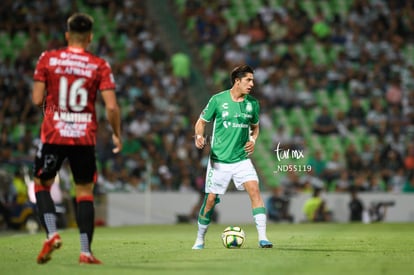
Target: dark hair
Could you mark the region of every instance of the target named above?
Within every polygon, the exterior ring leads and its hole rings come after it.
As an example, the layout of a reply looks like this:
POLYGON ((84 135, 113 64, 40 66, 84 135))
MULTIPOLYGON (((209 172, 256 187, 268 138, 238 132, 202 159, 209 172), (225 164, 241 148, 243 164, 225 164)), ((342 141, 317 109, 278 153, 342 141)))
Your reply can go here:
POLYGON ((240 79, 244 77, 247 73, 252 73, 253 75, 253 70, 250 66, 246 65, 240 65, 242 66, 238 66, 232 70, 231 75, 231 85, 233 85, 234 84, 236 79, 240 79))
POLYGON ((76 13, 69 17, 67 21, 67 29, 69 32, 84 33, 90 32, 92 31, 93 23, 94 23, 93 19, 90 15, 82 13, 76 13))

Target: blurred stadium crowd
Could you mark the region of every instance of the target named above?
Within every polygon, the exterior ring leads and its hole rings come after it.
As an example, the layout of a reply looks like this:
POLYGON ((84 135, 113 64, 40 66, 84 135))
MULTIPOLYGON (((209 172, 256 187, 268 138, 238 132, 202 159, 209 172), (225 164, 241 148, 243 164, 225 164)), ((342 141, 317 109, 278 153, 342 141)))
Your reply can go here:
MULTIPOLYGON (((0 118, 1 122, 0 157, 1 168, 13 172, 22 165, 31 166, 36 148, 42 111, 31 104, 31 89, 34 64, 43 50, 64 46, 64 33, 66 20, 73 11, 87 12, 95 18, 94 41, 89 50, 108 60, 112 67, 117 85, 117 92, 122 111, 124 142, 124 148, 121 154, 116 155, 112 154, 111 135, 106 129, 103 108, 97 110, 101 121, 97 147, 97 156, 99 163, 99 185, 102 191, 117 191, 140 192, 145 190, 147 182, 151 182, 151 189, 188 191, 203 173, 200 169, 200 152, 191 144, 193 134, 192 127, 193 121, 191 107, 186 99, 188 86, 183 78, 175 74, 171 58, 159 40, 152 20, 148 18, 144 1, 138 5, 133 1, 55 1, 2 1, 0 13, 1 23, 0 28, 1 44, 0 75, 0 118)), ((69 170, 66 164, 62 170, 69 170)))
MULTIPOLYGON (((228 73, 237 64, 246 63, 255 69, 256 90, 253 94, 261 100, 262 110, 260 147, 254 159, 268 187, 280 185, 293 192, 309 191, 313 186, 340 193, 354 187, 358 190, 392 192, 414 191, 414 145, 412 141, 414 130, 414 3, 408 0, 391 1, 379 0, 286 1, 282 0, 166 0, 180 25, 183 35, 193 50, 193 66, 199 66, 212 93, 228 87, 228 73), (274 174, 275 166, 279 165, 273 151, 279 144, 286 150, 301 150, 305 156, 300 160, 286 159, 286 165, 311 165, 312 169, 305 173, 291 172, 274 174)), ((145 190, 149 181, 152 189, 185 191, 199 189, 203 183, 206 154, 195 149, 192 142, 194 114, 188 95, 188 81, 175 73, 170 53, 160 39, 153 19, 148 17, 145 1, 126 1, 88 0, 80 1, 60 0, 34 1, 4 0, 0 6, 0 119, 1 123, 0 150, 1 168, 12 171, 23 165, 31 165, 37 142, 42 112, 31 105, 30 96, 34 63, 44 49, 52 49, 64 45, 63 32, 67 16, 76 10, 90 13, 95 19, 95 40, 90 51, 107 59, 113 69, 123 116, 124 150, 120 155, 112 155, 109 131, 101 131, 98 138, 97 153, 100 174, 99 185, 105 192, 140 192, 145 190)), ((101 129, 105 129, 104 114, 100 109, 101 129)))
POLYGON ((271 186, 280 184, 293 192, 310 191, 314 186, 331 191, 347 191, 351 188, 361 191, 400 192, 413 190, 414 146, 412 139, 414 131, 414 5, 413 1, 351 0, 313 1, 305 0, 292 1, 272 0, 239 0, 217 1, 177 0, 181 23, 188 39, 196 47, 200 49, 199 54, 204 63, 205 75, 210 84, 218 90, 227 87, 226 73, 237 64, 245 62, 255 68, 256 96, 260 98, 262 107, 262 141, 265 145, 264 153, 273 154, 278 145, 285 150, 302 150, 304 157, 296 162, 290 158, 278 164, 275 155, 268 158, 256 156, 256 162, 266 176, 267 184, 271 186), (276 167, 285 164, 291 164, 286 174, 274 173, 276 167), (311 171, 303 169, 311 165, 311 171))

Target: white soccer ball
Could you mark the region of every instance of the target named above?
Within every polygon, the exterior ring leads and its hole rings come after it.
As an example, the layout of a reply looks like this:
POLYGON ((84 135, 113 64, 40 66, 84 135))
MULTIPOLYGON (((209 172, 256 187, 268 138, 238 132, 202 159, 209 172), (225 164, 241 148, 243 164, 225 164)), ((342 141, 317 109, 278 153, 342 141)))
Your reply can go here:
POLYGON ((224 247, 229 248, 240 248, 243 244, 245 240, 245 233, 242 228, 241 228, 237 226, 230 226, 226 228, 225 228, 221 236, 224 247))

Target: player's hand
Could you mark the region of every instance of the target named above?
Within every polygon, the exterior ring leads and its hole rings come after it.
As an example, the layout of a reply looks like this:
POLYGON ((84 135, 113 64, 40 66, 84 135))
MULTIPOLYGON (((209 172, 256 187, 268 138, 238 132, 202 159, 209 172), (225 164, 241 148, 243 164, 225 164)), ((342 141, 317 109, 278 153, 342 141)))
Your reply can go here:
POLYGON ((114 134, 112 134, 112 140, 115 147, 115 148, 112 149, 113 153, 119 153, 122 149, 122 143, 121 138, 117 136, 114 134))
POLYGON ((251 140, 247 142, 245 146, 245 151, 249 157, 254 151, 255 147, 255 141, 253 140, 251 140))
POLYGON ((200 135, 196 135, 195 138, 195 146, 199 149, 203 149, 205 145, 205 139, 204 137, 200 135))

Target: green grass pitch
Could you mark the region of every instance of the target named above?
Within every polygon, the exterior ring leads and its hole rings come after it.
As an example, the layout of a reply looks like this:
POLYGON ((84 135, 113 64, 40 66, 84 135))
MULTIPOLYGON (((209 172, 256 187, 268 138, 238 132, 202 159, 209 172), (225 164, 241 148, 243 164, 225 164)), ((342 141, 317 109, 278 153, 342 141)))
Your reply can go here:
POLYGON ((164 225, 150 225, 110 228, 97 227, 93 246, 95 255, 105 263, 99 266, 79 265, 77 261, 79 254, 79 243, 77 230, 71 229, 60 231, 63 242, 62 248, 54 253, 51 261, 44 265, 38 265, 35 260, 44 238, 44 232, 32 235, 21 233, 9 233, 0 235, 0 275, 16 274, 47 275, 109 274, 113 275, 132 274, 333 274, 345 274, 349 275, 362 274, 414 274, 414 224, 387 224, 383 223, 371 224, 275 224, 268 224, 268 237, 275 245, 273 249, 258 249, 256 228, 252 225, 240 225, 246 233, 246 241, 241 249, 227 249, 223 247, 220 236, 227 224, 212 224, 207 235, 205 249, 197 251, 191 249, 196 233, 196 224, 164 225))

